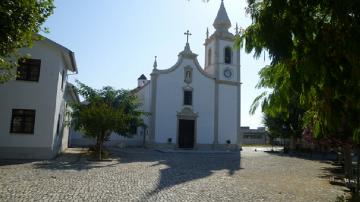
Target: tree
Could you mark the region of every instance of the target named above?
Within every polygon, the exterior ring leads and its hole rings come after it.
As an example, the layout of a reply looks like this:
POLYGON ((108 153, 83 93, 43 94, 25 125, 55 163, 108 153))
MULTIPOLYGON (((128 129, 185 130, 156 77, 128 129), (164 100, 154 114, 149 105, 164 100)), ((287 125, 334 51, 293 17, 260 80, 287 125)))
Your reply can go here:
POLYGON ((96 144, 95 146, 96 150, 99 154, 99 159, 102 160, 102 151, 103 143, 108 140, 108 139, 113 132, 123 136, 130 137, 135 133, 138 126, 145 126, 141 118, 144 113, 138 110, 140 104, 137 100, 137 97, 132 92, 125 90, 116 90, 108 86, 98 90, 92 88, 80 82, 78 82, 77 92, 85 98, 85 101, 79 104, 73 104, 73 121, 75 129, 83 131, 86 137, 96 138, 96 144))
POLYGON ((300 97, 300 103, 307 108, 307 121, 313 124, 314 134, 318 136, 333 135, 350 136, 359 141, 360 133, 360 79, 360 26, 360 2, 356 0, 338 1, 331 2, 323 0, 314 1, 300 0, 296 1, 270 0, 257 1, 253 0, 248 0, 249 5, 247 9, 254 23, 246 29, 241 41, 247 52, 255 51, 255 56, 259 56, 265 49, 272 60, 271 64, 265 68, 278 74, 277 78, 280 84, 273 89, 277 91, 278 98, 276 107, 280 108, 290 103, 290 98, 293 93, 298 93, 300 97))
POLYGON ((270 113, 268 108, 263 108, 263 112, 264 114, 263 118, 263 122, 267 129, 270 137, 275 138, 286 138, 290 139, 290 149, 294 150, 295 146, 295 140, 300 139, 302 134, 303 128, 303 123, 302 119, 304 115, 304 110, 298 107, 293 106, 289 106, 287 109, 289 113, 270 113))
POLYGON ((353 139, 358 149, 360 141, 360 41, 360 1, 356 0, 337 1, 317 0, 313 1, 303 0, 264 0, 260 1, 254 0, 248 0, 248 6, 247 11, 251 16, 253 23, 245 31, 242 37, 237 42, 239 47, 243 45, 248 53, 254 51, 254 56, 259 57, 263 51, 267 51, 272 61, 270 65, 266 67, 264 71, 277 72, 277 76, 269 79, 277 79, 278 85, 274 86, 274 93, 266 97, 273 109, 283 111, 291 102, 291 96, 295 93, 299 95, 299 102, 306 110, 304 118, 305 124, 309 126, 316 137, 335 137, 346 142, 353 139))
MULTIPOLYGON (((0 84, 8 80, 14 76, 12 69, 17 66, 17 52, 19 48, 30 47, 33 41, 38 39, 39 37, 34 35, 41 30, 41 26, 45 21, 53 12, 54 7, 53 0, 2 0, 0 3, 0 75, 0 84)), ((46 31, 45 27, 43 31, 46 31)))
POLYGON ((295 139, 300 138, 304 127, 303 120, 304 114, 304 110, 299 101, 299 96, 295 91, 289 96, 287 96, 287 100, 283 101, 284 95, 280 94, 285 91, 283 89, 288 87, 288 85, 283 85, 284 77, 282 69, 268 68, 268 66, 259 71, 260 80, 256 86, 257 88, 261 88, 274 89, 271 92, 265 91, 256 98, 252 104, 250 110, 249 114, 254 114, 259 105, 261 104, 261 109, 264 114, 264 119, 263 121, 268 130, 272 135, 283 138, 288 138, 291 140, 290 145, 290 149, 294 149, 295 145, 295 139))

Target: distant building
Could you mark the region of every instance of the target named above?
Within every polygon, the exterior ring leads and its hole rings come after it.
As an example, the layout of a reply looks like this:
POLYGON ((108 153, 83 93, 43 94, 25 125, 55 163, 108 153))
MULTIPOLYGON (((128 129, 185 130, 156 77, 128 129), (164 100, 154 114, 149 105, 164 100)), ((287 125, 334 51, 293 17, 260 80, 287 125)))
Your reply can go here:
POLYGON ((268 135, 265 129, 265 127, 259 127, 256 129, 250 129, 250 127, 241 127, 241 131, 240 129, 243 138, 243 142, 242 140, 243 145, 260 144, 268 144, 270 143, 268 135))
POLYGON ((79 99, 72 85, 67 82, 68 71, 77 73, 77 68, 73 52, 65 47, 51 40, 44 38, 43 40, 35 42, 32 48, 24 48, 19 51, 21 55, 30 55, 30 57, 20 61, 20 65, 17 69, 18 75, 16 79, 0 85, 0 158, 27 159, 48 159, 53 157, 66 148, 69 131, 68 125, 64 123, 70 121, 70 118, 66 112, 70 110, 68 102, 78 102, 79 99))

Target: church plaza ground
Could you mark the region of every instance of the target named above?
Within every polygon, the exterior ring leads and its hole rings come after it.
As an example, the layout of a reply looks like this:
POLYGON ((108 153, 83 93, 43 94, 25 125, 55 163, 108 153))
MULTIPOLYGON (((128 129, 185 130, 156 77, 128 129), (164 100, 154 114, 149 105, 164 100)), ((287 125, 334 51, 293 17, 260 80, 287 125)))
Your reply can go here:
POLYGON ((335 201, 336 196, 344 194, 344 187, 329 185, 328 169, 332 167, 330 163, 287 156, 260 151, 255 152, 253 148, 245 148, 241 153, 163 153, 151 150, 138 149, 112 150, 114 154, 112 160, 100 162, 90 162, 78 154, 68 154, 51 161, 33 161, 29 162, 9 161, 0 161, 0 201, 137 201, 268 201, 335 201))

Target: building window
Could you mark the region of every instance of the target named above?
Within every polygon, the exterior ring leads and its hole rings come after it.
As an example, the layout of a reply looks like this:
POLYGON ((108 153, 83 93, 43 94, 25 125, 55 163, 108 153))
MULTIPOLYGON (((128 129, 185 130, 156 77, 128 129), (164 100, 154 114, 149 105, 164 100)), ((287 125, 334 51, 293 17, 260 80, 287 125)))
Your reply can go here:
POLYGON ((39 81, 40 69, 41 64, 41 60, 37 59, 20 59, 19 61, 19 65, 17 69, 17 73, 18 73, 16 80, 33 81, 39 81))
POLYGON ((211 63, 211 61, 212 57, 211 59, 212 53, 211 49, 209 49, 208 52, 208 65, 212 64, 211 63))
POLYGON ((63 90, 65 79, 66 81, 66 73, 64 69, 62 72, 62 77, 61 90, 63 90))
POLYGON ((232 56, 232 52, 231 47, 226 47, 224 53, 225 51, 224 56, 225 56, 224 58, 224 62, 227 64, 231 64, 232 56))
POLYGON ((184 105, 192 105, 192 91, 184 91, 184 105))
POLYGON ((61 117, 59 113, 58 118, 57 127, 56 134, 59 135, 60 131, 60 123, 61 117))
POLYGON ((19 109, 13 109, 12 111, 12 115, 11 124, 10 133, 19 133, 32 134, 34 133, 35 115, 35 110, 19 109))

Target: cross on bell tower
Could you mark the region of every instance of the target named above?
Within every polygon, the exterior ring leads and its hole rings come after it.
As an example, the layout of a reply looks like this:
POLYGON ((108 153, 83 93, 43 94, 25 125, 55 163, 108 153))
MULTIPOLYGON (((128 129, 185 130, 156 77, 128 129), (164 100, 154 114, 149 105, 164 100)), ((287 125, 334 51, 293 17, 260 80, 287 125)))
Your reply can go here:
POLYGON ((187 44, 188 42, 189 36, 193 35, 189 32, 189 30, 186 30, 188 31, 184 33, 184 35, 187 35, 187 44))

